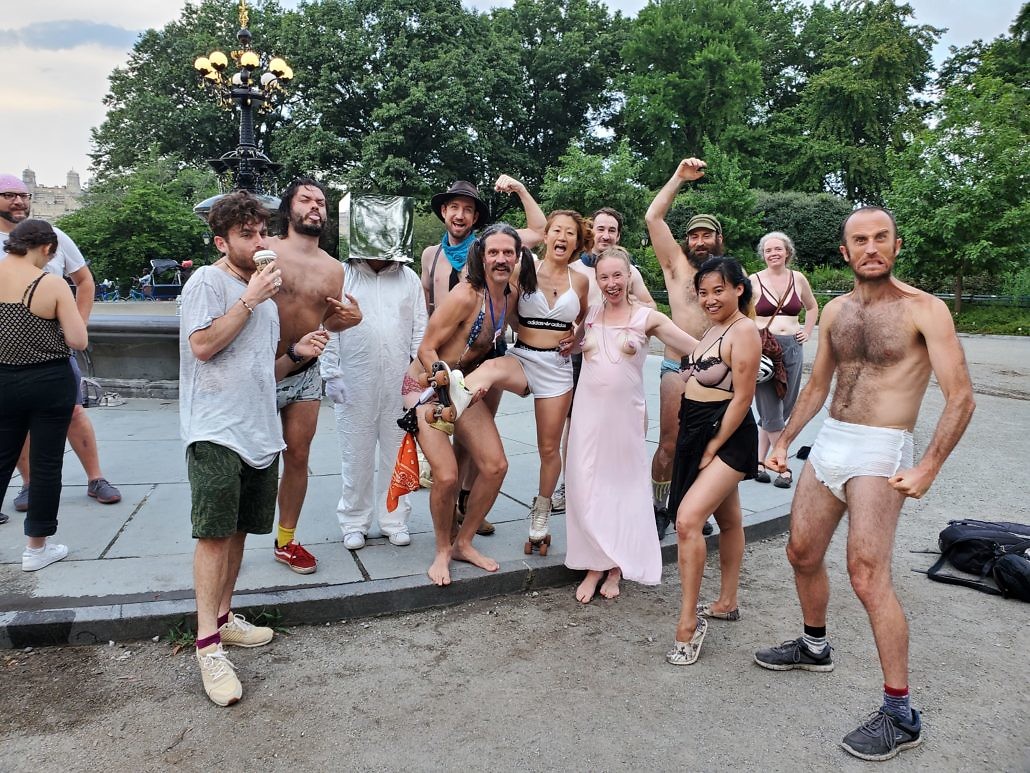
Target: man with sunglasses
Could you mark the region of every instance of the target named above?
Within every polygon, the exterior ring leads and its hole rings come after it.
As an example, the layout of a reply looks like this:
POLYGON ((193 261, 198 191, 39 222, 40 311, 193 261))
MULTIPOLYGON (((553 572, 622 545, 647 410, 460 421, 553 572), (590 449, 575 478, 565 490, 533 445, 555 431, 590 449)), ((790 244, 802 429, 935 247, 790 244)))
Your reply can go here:
MULTIPOLYGON (((114 504, 122 499, 118 489, 107 481, 100 468, 95 431, 82 403, 81 390, 77 398, 68 432, 68 440, 83 466, 88 478, 87 494, 102 504, 114 504)), ((54 227, 58 240, 58 248, 53 258, 44 269, 49 273, 70 278, 76 288, 75 299, 80 314, 87 325, 93 307, 95 288, 94 279, 80 251, 71 238, 58 228, 54 227)), ((15 226, 30 216, 32 195, 23 181, 12 174, 0 174, 0 244, 15 226)), ((17 467, 22 476, 22 488, 14 501, 15 509, 22 513, 29 509, 28 484, 31 472, 28 452, 31 439, 27 441, 17 467)), ((81 384, 81 373, 76 360, 72 355, 71 364, 77 383, 81 384)))

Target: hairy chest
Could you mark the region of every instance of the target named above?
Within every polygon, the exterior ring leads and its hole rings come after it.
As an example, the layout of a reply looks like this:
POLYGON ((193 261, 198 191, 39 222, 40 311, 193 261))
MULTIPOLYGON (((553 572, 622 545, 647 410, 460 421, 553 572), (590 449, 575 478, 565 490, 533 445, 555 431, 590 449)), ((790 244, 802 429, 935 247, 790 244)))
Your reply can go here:
POLYGON ((911 353, 916 335, 901 301, 892 301, 873 305, 864 305, 850 301, 839 312, 833 324, 830 336, 834 354, 840 364, 858 363, 886 367, 900 363, 911 353))

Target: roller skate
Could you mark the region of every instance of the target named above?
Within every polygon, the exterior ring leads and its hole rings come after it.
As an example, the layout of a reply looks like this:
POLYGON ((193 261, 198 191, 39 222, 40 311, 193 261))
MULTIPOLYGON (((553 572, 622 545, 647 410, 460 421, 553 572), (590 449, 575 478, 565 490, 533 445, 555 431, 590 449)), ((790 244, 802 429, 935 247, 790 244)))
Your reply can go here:
POLYGON ((436 393, 438 403, 428 406, 425 417, 428 424, 450 435, 454 433, 454 423, 472 401, 472 396, 465 386, 462 372, 458 370, 451 370, 444 361, 436 361, 432 366, 427 383, 436 393))
POLYGON ((530 523, 529 528, 529 538, 524 547, 525 555, 531 555, 535 548, 542 557, 547 555, 552 538, 548 532, 548 521, 551 511, 551 501, 549 497, 536 496, 529 514, 530 523))

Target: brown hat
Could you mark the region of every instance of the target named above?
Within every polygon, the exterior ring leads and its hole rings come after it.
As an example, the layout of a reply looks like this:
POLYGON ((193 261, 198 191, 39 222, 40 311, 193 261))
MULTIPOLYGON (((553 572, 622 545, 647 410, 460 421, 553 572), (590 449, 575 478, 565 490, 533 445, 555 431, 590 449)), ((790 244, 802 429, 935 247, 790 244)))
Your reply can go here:
POLYGON ((722 236, 722 226, 718 219, 712 215, 704 214, 698 214, 691 218, 688 223, 686 229, 686 233, 690 233, 693 229, 703 228, 711 230, 722 236))
POLYGON ((453 183, 447 191, 434 195, 431 200, 431 206, 437 217, 443 220, 442 213, 443 206, 450 200, 459 196, 464 196, 473 199, 478 215, 476 224, 479 228, 484 226, 489 218, 489 208, 485 201, 481 198, 477 187, 469 181, 460 180, 453 183))

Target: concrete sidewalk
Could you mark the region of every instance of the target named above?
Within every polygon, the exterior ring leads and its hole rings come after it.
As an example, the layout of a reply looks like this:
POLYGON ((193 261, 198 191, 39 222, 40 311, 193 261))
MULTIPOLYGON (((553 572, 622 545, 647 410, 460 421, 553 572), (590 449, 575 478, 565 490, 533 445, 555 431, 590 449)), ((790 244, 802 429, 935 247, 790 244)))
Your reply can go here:
MULTIPOLYGON (((86 478, 75 455, 67 451, 58 540, 71 548, 67 559, 36 573, 21 572, 20 559, 24 544, 20 517, 11 503, 21 484, 15 477, 2 508, 12 518, 0 531, 0 648, 87 643, 159 636, 186 617, 191 626, 194 606, 188 485, 176 401, 132 399, 119 406, 89 409, 99 442, 103 471, 124 495, 121 503, 104 506, 86 496, 86 478)), ((331 406, 324 403, 311 453, 309 487, 297 536, 319 561, 317 573, 300 576, 272 559, 273 534, 250 537, 237 588, 236 611, 276 607, 284 624, 314 623, 457 603, 476 598, 571 582, 578 574, 564 568, 564 515, 552 516, 553 551, 546 557, 523 555, 528 511, 537 487, 538 463, 532 400, 505 395, 497 419, 509 461, 509 473, 489 518, 497 527, 496 535, 476 538, 477 547, 502 565, 494 575, 462 563, 452 566, 453 585, 441 589, 431 584, 425 573, 433 557, 433 537, 426 490, 412 494, 411 546, 397 548, 373 532, 364 550, 346 551, 334 511, 340 494, 339 453, 331 406)), ((792 491, 748 481, 740 489, 749 541, 785 530, 792 491)), ((645 370, 651 447, 657 442, 659 356, 650 356, 645 370)), ((662 544, 665 561, 675 560, 675 536, 672 532, 662 544)), ((795 448, 811 442, 821 422, 812 421, 795 448)))

